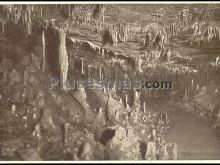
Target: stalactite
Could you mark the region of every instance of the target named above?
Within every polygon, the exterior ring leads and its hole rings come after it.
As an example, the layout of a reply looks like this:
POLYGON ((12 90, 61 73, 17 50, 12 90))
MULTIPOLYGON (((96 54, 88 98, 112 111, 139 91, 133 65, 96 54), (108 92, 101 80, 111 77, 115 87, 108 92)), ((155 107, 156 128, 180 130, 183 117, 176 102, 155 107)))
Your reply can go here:
POLYGON ((42 72, 43 71, 45 71, 45 66, 46 68, 45 64, 46 66, 45 52, 45 32, 43 29, 42 36, 42 48, 43 52, 42 50, 43 58, 42 72))
POLYGON ((5 27, 6 21, 1 20, 3 21, 1 21, 2 25, 2 32, 4 35, 5 31, 5 27))
POLYGON ((25 29, 28 35, 31 34, 32 28, 32 16, 34 8, 32 5, 27 5, 25 9, 21 6, 23 5, 5 5, 4 7, 4 11, 5 11, 7 16, 7 20, 9 20, 9 19, 15 24, 19 24, 19 20, 21 20, 22 23, 25 27, 25 29))
POLYGON ((68 17, 72 16, 71 15, 71 6, 72 5, 68 4, 68 17))
POLYGON ((43 15, 43 10, 41 6, 40 8, 40 16, 42 19, 43 15))
POLYGON ((66 34, 64 30, 65 29, 60 28, 59 31, 59 38, 60 42, 59 51, 59 60, 60 74, 60 78, 61 86, 64 90, 68 89, 66 87, 68 68, 69 65, 68 60, 68 56, 66 48, 66 34))
POLYGON ((31 34, 32 28, 31 16, 31 12, 29 8, 27 11, 28 18, 27 16, 28 20, 27 21, 27 28, 28 32, 27 32, 29 36, 31 34))

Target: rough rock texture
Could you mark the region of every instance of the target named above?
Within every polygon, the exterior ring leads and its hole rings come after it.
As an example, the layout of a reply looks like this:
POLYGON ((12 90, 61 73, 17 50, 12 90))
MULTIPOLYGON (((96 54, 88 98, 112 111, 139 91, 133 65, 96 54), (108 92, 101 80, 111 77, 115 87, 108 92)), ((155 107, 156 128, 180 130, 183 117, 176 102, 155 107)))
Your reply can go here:
POLYGON ((29 161, 41 161, 41 159, 39 155, 38 151, 32 148, 23 148, 25 149, 20 149, 18 152, 18 153, 22 160, 29 161))

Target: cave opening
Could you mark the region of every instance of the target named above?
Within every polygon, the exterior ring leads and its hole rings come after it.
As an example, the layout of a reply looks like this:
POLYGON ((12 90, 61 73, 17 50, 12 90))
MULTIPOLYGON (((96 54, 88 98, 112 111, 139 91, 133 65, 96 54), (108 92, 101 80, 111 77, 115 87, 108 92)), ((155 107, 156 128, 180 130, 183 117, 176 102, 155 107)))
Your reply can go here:
POLYGON ((143 160, 145 159, 146 149, 147 151, 147 146, 145 142, 141 141, 140 143, 139 141, 140 148, 141 156, 143 160))
POLYGON ((108 145, 106 144, 110 141, 109 140, 113 138, 115 134, 115 130, 110 128, 106 128, 108 129, 103 130, 101 134, 100 141, 99 139, 100 143, 102 143, 104 145, 108 145))

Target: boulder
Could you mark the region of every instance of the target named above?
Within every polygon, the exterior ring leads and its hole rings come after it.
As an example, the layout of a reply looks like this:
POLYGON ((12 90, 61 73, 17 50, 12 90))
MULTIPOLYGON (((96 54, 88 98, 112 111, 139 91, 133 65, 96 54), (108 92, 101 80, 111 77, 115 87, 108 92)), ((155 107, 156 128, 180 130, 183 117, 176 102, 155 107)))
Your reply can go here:
POLYGON ((22 80, 22 76, 21 73, 20 73, 15 69, 13 69, 10 75, 9 80, 11 82, 8 82, 12 85, 14 85, 16 83, 20 82, 22 80))
POLYGON ((9 72, 5 71, 4 70, 3 75, 0 82, 1 84, 5 84, 8 80, 9 76, 8 77, 8 73, 9 72))
POLYGON ((104 127, 106 124, 105 113, 103 109, 101 108, 99 108, 97 116, 95 119, 94 123, 94 127, 97 129, 104 127))
POLYGON ((21 61, 21 64, 24 68, 25 67, 29 65, 30 65, 31 61, 30 56, 27 55, 23 56, 23 57, 21 61))
POLYGON ((2 72, 9 71, 11 68, 12 70, 13 64, 11 59, 3 58, 0 64, 0 74, 2 72))
POLYGON ((38 56, 33 55, 33 66, 37 68, 39 71, 41 68, 41 57, 36 57, 38 56))
POLYGON ((81 104, 86 110, 87 107, 87 101, 86 103, 87 99, 87 98, 85 90, 83 87, 81 87, 78 89, 77 90, 74 94, 75 97, 81 104))
POLYGON ((34 102, 35 106, 39 108, 43 108, 45 106, 45 102, 46 102, 44 97, 45 95, 45 93, 41 91, 40 91, 35 95, 34 100, 34 102))
POLYGON ((147 145, 147 149, 145 157, 146 160, 156 160, 156 143, 151 141, 152 142, 148 142, 147 145))
POLYGON ((138 140, 135 134, 134 135, 134 131, 132 128, 126 129, 123 127, 119 126, 119 127, 115 129, 115 136, 109 141, 108 146, 108 151, 110 158, 110 160, 140 160, 141 158, 141 154, 139 145, 138 140), (118 154, 115 154, 116 153, 118 154))
POLYGON ((108 113, 108 117, 111 119, 112 118, 116 118, 114 119, 119 120, 118 116, 122 113, 124 109, 123 104, 122 104, 118 101, 114 99, 111 95, 110 93, 107 106, 108 113))
POLYGON ((40 120, 42 128, 45 130, 50 130, 55 128, 55 127, 52 116, 51 110, 50 108, 46 108, 42 110, 41 122, 40 120))
POLYGON ((16 102, 22 103, 23 101, 22 94, 22 90, 19 88, 15 88, 13 91, 13 97, 12 95, 13 98, 12 99, 16 102))
POLYGON ((87 142, 87 144, 86 142, 83 146, 82 153, 80 156, 81 160, 93 160, 94 156, 93 154, 93 150, 91 144, 87 142))
POLYGON ((25 148, 18 151, 18 153, 19 157, 23 160, 28 161, 41 161, 41 159, 37 150, 33 148, 25 148))

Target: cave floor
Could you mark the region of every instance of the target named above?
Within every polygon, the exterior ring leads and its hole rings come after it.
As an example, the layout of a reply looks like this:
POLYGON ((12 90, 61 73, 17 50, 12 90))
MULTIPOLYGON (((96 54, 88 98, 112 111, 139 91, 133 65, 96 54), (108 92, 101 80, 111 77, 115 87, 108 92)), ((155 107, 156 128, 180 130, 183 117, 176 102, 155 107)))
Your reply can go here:
POLYGON ((169 117, 170 123, 170 128, 167 133, 165 139, 168 142, 176 142, 178 149, 178 160, 220 160, 220 142, 219 137, 215 129, 208 126, 208 122, 194 114, 190 112, 185 111, 187 108, 183 106, 180 107, 176 102, 165 100, 159 100, 156 102, 152 103, 152 105, 155 108, 167 113, 169 117))

